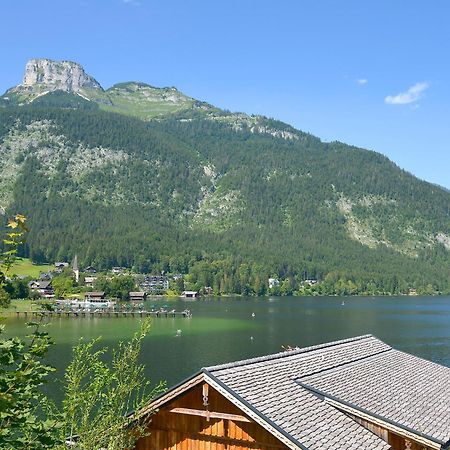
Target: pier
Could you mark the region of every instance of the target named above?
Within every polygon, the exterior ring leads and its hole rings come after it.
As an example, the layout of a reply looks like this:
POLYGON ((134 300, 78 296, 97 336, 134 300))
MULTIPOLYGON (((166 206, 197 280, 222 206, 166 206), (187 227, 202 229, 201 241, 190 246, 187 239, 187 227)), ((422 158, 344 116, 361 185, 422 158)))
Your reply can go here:
POLYGON ((15 315, 18 317, 70 317, 74 318, 79 317, 89 318, 90 317, 141 317, 164 318, 171 318, 176 317, 189 318, 193 316, 190 310, 177 311, 173 310, 164 310, 148 311, 144 310, 140 311, 124 311, 102 310, 56 310, 54 311, 21 311, 11 312, 10 315, 15 315))

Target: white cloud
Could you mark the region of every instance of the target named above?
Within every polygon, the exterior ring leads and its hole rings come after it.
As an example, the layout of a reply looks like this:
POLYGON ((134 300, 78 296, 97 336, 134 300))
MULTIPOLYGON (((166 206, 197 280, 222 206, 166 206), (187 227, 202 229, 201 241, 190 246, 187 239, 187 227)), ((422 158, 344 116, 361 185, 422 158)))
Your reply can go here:
POLYGON ((356 80, 357 84, 362 85, 364 85, 368 83, 368 80, 364 78, 360 78, 362 79, 358 79, 356 80))
POLYGON ((420 82, 412 86, 405 92, 400 93, 394 96, 388 95, 390 96, 385 97, 385 103, 395 105, 408 104, 416 102, 421 98, 423 93, 429 86, 429 84, 425 82, 420 82))

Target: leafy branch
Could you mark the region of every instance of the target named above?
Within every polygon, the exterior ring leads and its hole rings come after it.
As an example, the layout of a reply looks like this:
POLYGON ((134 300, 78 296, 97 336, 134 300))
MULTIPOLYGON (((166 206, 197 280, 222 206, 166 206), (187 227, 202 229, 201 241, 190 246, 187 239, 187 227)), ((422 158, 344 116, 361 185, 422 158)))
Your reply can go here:
POLYGON ((3 241, 6 249, 2 254, 2 260, 0 266, 0 287, 3 287, 6 283, 8 272, 14 264, 18 250, 18 247, 25 242, 25 235, 28 231, 28 228, 26 224, 26 217, 20 214, 16 214, 14 217, 8 220, 7 227, 12 230, 7 232, 6 237, 3 241))

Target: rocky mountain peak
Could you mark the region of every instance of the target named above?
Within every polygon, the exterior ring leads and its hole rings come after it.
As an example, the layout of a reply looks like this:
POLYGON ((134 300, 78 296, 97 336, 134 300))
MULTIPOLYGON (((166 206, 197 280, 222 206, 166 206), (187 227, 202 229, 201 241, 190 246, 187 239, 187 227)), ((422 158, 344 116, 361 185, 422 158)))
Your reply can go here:
POLYGON ((69 92, 76 92, 82 89, 96 89, 103 90, 100 84, 91 76, 86 73, 81 65, 77 63, 69 61, 55 61, 48 59, 32 59, 27 62, 24 76, 22 86, 28 86, 33 87, 37 85, 42 85, 53 90, 59 89, 69 92))

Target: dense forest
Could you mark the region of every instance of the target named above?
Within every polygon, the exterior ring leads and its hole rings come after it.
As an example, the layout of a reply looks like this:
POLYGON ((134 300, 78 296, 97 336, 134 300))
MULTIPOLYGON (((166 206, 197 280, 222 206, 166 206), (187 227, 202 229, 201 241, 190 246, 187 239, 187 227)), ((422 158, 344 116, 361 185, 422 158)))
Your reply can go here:
POLYGON ((236 293, 262 295, 267 293, 267 279, 273 276, 281 281, 274 293, 358 294, 407 293, 409 289, 430 293, 449 291, 450 235, 450 194, 441 188, 419 180, 398 167, 382 155, 337 142, 327 143, 275 120, 220 111, 187 110, 146 122, 133 118, 92 108, 78 98, 53 93, 53 99, 44 97, 31 106, 0 108, 0 205, 5 205, 7 213, 21 212, 28 217, 31 230, 22 253, 37 262, 71 259, 76 253, 82 265, 94 265, 101 270, 118 265, 149 273, 183 273, 191 287, 211 286, 216 294, 236 293), (301 287, 305 279, 318 279, 318 285, 301 287))

